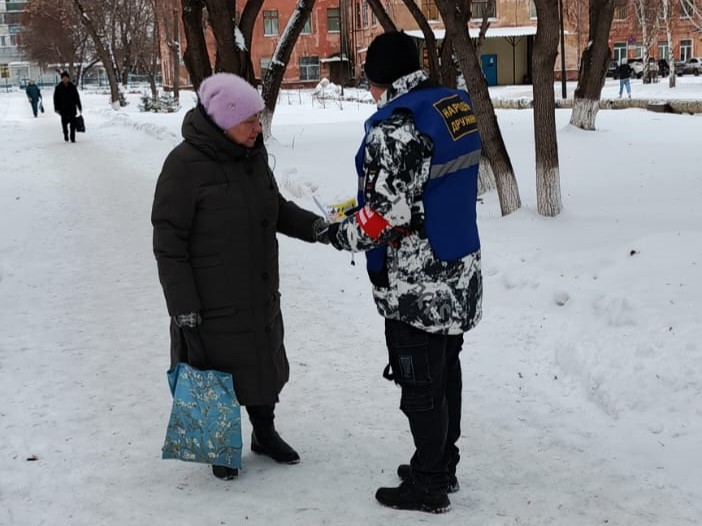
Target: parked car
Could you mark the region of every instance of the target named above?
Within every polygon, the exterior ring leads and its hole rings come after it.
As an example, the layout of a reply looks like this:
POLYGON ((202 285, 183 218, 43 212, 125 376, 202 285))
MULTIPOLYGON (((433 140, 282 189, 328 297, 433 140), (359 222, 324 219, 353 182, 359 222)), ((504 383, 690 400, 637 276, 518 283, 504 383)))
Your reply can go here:
POLYGON ((685 67, 685 63, 681 61, 675 61, 674 64, 675 70, 675 74, 676 76, 680 76, 684 75, 685 67))
POLYGON ((606 76, 609 77, 616 79, 618 78, 618 70, 619 64, 617 60, 611 60, 606 73, 606 76))
POLYGON ((694 57, 689 59, 685 62, 685 66, 684 73, 687 74, 692 74, 696 76, 702 74, 702 57, 694 57))
POLYGON ((643 59, 639 58, 634 59, 627 60, 629 65, 632 70, 632 78, 642 78, 644 66, 643 65, 643 59))
MULTIPOLYGON (((628 63, 632 70, 632 78, 642 78, 644 74, 644 62, 642 58, 636 58, 634 59, 630 59, 628 63)), ((658 63, 655 58, 649 57, 648 61, 649 63, 649 74, 652 79, 656 79, 660 72, 658 63)))

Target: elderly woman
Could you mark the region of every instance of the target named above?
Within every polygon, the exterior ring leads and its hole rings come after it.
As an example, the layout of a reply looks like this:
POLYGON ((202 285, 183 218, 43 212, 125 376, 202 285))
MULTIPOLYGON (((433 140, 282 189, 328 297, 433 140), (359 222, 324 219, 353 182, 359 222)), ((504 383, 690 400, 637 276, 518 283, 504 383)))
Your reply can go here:
MULTIPOLYGON (((322 239, 326 221, 282 197, 268 163, 268 155, 262 139, 259 114, 265 105, 257 90, 240 77, 226 73, 218 73, 204 80, 199 90, 199 104, 186 114, 182 127, 183 142, 168 155, 157 183, 152 213, 153 243, 159 275, 171 321, 171 362, 187 361, 196 367, 231 372, 239 402, 248 412, 253 428, 251 447, 254 452, 269 456, 279 463, 294 464, 299 462, 299 454, 281 438, 274 427, 274 410, 279 394, 289 377, 289 366, 283 342, 283 323, 280 305, 277 232, 312 243, 322 239)), ((237 469, 213 465, 213 475, 230 480, 238 475, 237 469)))

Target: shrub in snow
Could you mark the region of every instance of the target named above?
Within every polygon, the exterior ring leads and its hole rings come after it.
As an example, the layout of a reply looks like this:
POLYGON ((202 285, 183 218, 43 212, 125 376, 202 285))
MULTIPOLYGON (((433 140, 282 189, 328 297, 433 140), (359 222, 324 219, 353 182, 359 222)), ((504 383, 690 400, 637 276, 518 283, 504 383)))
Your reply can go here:
POLYGON ((160 95, 155 99, 146 93, 141 96, 139 107, 140 111, 145 112, 170 113, 177 112, 180 108, 179 101, 169 95, 160 95))

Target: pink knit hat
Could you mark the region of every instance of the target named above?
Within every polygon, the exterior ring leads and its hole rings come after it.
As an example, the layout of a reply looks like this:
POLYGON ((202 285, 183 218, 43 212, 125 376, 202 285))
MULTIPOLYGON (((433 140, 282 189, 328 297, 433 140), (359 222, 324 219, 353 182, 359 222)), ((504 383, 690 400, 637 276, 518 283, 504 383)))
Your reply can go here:
POLYGON ((244 79, 234 74, 228 73, 217 73, 204 80, 201 84, 198 92, 201 103, 212 120, 223 130, 227 130, 261 111, 264 107, 264 102, 256 89, 244 79))

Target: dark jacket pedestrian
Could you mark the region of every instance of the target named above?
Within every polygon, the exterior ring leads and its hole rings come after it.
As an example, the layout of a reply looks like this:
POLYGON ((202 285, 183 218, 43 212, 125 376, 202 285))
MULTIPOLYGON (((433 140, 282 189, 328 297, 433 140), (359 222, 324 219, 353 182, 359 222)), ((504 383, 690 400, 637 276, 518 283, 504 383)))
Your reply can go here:
POLYGON ((62 129, 65 141, 75 142, 76 124, 76 117, 78 113, 82 113, 82 106, 79 94, 75 85, 70 80, 70 75, 65 71, 61 73, 61 81, 55 88, 53 97, 54 111, 61 116, 62 129))
POLYGON ((632 67, 624 59, 618 68, 618 79, 630 79, 632 75, 632 67))
MULTIPOLYGON (((168 155, 157 183, 152 213, 154 251, 168 310, 171 317, 172 364, 189 359, 183 337, 196 331, 204 355, 197 366, 232 373, 238 399, 247 409, 253 425, 252 449, 286 463, 297 463, 300 457, 277 433, 273 424, 275 403, 290 374, 283 338, 284 333, 279 294, 278 232, 313 243, 324 220, 282 197, 268 163, 268 155, 262 139, 259 113, 263 108, 263 101, 255 88, 236 75, 221 73, 205 79, 199 90, 200 103, 185 116, 182 128, 184 141, 168 155)), ((214 475, 230 479, 237 473, 229 468, 215 467, 214 475)))
MULTIPOLYGON (((34 117, 38 117, 38 113, 42 99, 41 92, 39 88, 35 83, 35 82, 30 80, 25 90, 28 100, 31 105, 34 117)), ((41 111, 43 112, 43 106, 41 111)))
POLYGON ((364 71, 379 110, 365 122, 366 135, 356 158, 360 209, 356 214, 328 228, 331 244, 340 249, 366 252, 367 267, 378 312, 385 318, 385 335, 390 363, 383 374, 401 387, 400 409, 407 415, 416 450, 409 463, 398 466, 398 475, 404 480, 398 488, 379 488, 375 497, 381 504, 395 508, 439 512, 451 509, 447 493, 458 490, 456 469, 460 456, 456 443, 460 436, 461 404, 461 370, 459 357, 465 332, 473 328, 481 318, 482 286, 480 244, 476 221, 477 180, 481 143, 471 102, 467 93, 434 85, 420 68, 417 49, 412 39, 404 33, 390 32, 378 36, 368 47, 364 71))

